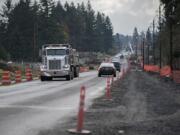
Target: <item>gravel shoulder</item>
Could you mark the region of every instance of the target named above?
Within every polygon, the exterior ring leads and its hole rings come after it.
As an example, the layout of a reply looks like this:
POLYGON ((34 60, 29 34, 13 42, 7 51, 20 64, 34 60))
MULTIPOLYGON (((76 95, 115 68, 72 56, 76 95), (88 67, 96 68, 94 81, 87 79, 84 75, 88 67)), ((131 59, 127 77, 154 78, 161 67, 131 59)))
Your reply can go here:
MULTIPOLYGON (((119 135, 118 131, 121 130, 125 131, 121 134, 128 135, 180 135, 180 86, 168 80, 157 77, 157 75, 153 75, 145 72, 131 70, 123 79, 115 82, 112 87, 112 97, 113 101, 108 101, 104 100, 105 96, 95 99, 93 104, 86 112, 85 117, 84 128, 92 131, 92 135, 119 135)), ((68 121, 60 122, 52 129, 40 132, 39 135, 69 135, 65 129, 76 127, 76 118, 72 117, 68 121)))

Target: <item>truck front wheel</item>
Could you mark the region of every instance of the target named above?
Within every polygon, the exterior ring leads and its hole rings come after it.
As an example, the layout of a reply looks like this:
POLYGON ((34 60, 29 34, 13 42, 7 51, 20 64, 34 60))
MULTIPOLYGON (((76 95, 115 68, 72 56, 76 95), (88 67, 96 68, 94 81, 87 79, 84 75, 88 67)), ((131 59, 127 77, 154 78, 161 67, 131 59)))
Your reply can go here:
POLYGON ((46 77, 42 76, 40 78, 41 81, 46 81, 46 77))
POLYGON ((79 67, 76 67, 74 71, 74 77, 79 77, 79 67))
POLYGON ((73 80, 74 76, 74 69, 72 67, 71 70, 69 74, 70 75, 66 75, 66 80, 69 80, 67 81, 72 80, 73 80))
POLYGON ((74 77, 74 68, 72 68, 71 73, 71 78, 73 81, 74 77))
POLYGON ((66 78, 66 80, 70 81, 71 79, 71 75, 67 75, 66 78))

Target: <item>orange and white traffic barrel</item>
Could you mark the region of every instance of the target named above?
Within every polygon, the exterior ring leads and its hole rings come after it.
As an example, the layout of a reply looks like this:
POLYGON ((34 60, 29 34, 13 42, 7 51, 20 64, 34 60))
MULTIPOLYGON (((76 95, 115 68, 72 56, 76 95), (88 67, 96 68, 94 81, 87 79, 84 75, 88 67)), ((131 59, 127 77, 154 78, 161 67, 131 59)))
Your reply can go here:
POLYGON ((28 66, 26 69, 26 79, 27 81, 31 81, 32 79, 32 72, 30 68, 28 66))
POLYGON ((20 83, 22 80, 21 71, 16 71, 15 73, 15 77, 16 83, 20 83))
POLYGON ((2 85, 10 85, 11 84, 10 73, 9 71, 3 71, 2 78, 2 85))

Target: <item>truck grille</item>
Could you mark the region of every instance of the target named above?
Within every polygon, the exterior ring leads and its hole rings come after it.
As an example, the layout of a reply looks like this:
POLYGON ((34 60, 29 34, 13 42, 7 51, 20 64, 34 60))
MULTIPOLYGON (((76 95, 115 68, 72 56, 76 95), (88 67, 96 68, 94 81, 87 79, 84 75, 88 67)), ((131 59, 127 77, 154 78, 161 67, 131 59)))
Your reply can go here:
POLYGON ((56 70, 59 69, 57 70, 61 69, 61 60, 49 60, 49 69, 52 70, 56 70))

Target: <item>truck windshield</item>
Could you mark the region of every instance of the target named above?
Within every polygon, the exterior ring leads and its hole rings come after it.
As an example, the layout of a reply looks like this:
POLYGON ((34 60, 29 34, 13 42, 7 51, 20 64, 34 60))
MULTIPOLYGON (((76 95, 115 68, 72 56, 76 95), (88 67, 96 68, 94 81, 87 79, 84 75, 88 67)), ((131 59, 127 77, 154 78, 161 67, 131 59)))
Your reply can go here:
POLYGON ((47 55, 66 55, 66 50, 64 49, 48 49, 47 51, 47 55))

